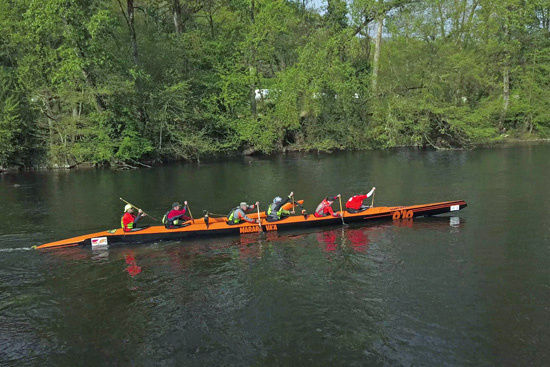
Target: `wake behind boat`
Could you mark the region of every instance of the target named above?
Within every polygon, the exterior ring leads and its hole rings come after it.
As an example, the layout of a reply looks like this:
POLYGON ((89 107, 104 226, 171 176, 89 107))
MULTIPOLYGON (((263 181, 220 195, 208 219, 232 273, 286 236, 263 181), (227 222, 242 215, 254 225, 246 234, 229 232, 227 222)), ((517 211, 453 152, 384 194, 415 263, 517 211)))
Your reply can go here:
MULTIPOLYGON (((281 231, 312 228, 349 223, 356 223, 390 219, 397 220, 442 214, 461 210, 467 206, 466 201, 461 200, 409 206, 376 207, 357 213, 351 213, 344 211, 337 212, 343 217, 316 217, 312 215, 299 215, 287 217, 275 222, 266 222, 264 213, 260 213, 260 224, 246 222, 234 225, 229 225, 226 218, 208 218, 207 222, 202 218, 187 222, 185 226, 177 228, 167 228, 163 226, 149 226, 130 232, 125 232, 122 228, 104 231, 40 245, 35 249, 47 249, 80 246, 110 246, 122 244, 155 242, 162 241, 175 241, 195 237, 209 237, 239 235, 249 233, 281 231)), ((250 214, 251 218, 258 219, 258 214, 250 214)))

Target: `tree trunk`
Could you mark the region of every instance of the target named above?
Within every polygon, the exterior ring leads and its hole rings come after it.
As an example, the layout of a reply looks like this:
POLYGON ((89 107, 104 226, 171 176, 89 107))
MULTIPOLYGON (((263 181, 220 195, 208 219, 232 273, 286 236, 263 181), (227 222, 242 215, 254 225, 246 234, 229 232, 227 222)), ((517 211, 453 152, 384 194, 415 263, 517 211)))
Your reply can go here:
MULTIPOLYGON (((252 41, 250 48, 251 55, 250 56, 249 72, 250 82, 250 90, 249 95, 250 97, 251 111, 254 116, 257 114, 257 105, 255 97, 255 88, 256 90, 255 81, 256 76, 255 59, 255 52, 256 54, 255 46, 252 41)), ((255 13, 255 4, 254 0, 251 0, 250 9, 250 16, 252 27, 255 23, 254 11, 255 13)))
POLYGON ((158 151, 161 152, 162 152, 162 144, 163 130, 163 126, 165 122, 163 120, 160 125, 159 138, 159 147, 158 151))
POLYGON ((129 28, 131 37, 132 54, 133 56, 134 64, 137 65, 139 64, 138 50, 137 41, 134 22, 135 14, 134 0, 127 0, 128 23, 129 28))
POLYGON ((379 63, 382 35, 384 16, 380 14, 378 21, 377 33, 375 43, 375 47, 373 64, 373 68, 372 85, 373 93, 376 93, 377 89, 378 76, 379 72, 379 63))
POLYGON ((214 38, 215 34, 214 23, 212 13, 210 9, 208 16, 208 19, 211 33, 211 37, 214 38))
POLYGON ((503 74, 503 107, 500 120, 499 123, 499 131, 502 131, 504 123, 504 121, 506 117, 509 106, 510 94, 510 83, 509 68, 508 61, 507 63, 504 67, 503 74))
MULTIPOLYGON (((129 28, 131 39, 132 53, 133 59, 135 66, 139 66, 139 61, 137 40, 135 28, 135 11, 134 0, 127 0, 127 23, 129 28)), ((142 103, 138 103, 137 110, 138 118, 144 126, 147 121, 147 115, 144 108, 142 103)), ((141 79, 138 75, 135 87, 139 99, 141 96, 141 79)))
MULTIPOLYGON (((503 106, 501 115, 498 126, 499 131, 503 131, 504 123, 507 113, 509 105, 510 97, 510 56, 506 45, 504 49, 504 57, 503 80, 503 106)), ((504 33, 506 42, 510 42, 509 35, 509 31, 507 26, 504 26, 504 33)))
POLYGON ((249 70, 251 82, 250 87, 250 97, 251 109, 251 113, 255 116, 257 113, 256 93, 255 90, 256 90, 254 81, 256 72, 254 67, 250 65, 249 70))
POLYGON ((52 99, 47 92, 44 96, 43 104, 44 108, 42 111, 46 117, 47 122, 48 126, 48 143, 49 149, 48 154, 51 154, 53 151, 55 146, 54 142, 55 130, 54 122, 55 124, 56 120, 54 116, 52 99))
POLYGON ((176 34, 181 34, 182 32, 182 25, 180 20, 181 18, 181 6, 179 0, 173 0, 172 5, 173 18, 175 29, 176 34))
POLYGON ((440 20, 440 29, 441 35, 443 39, 446 37, 445 26, 445 20, 443 11, 442 6, 441 0, 439 0, 437 3, 440 20))

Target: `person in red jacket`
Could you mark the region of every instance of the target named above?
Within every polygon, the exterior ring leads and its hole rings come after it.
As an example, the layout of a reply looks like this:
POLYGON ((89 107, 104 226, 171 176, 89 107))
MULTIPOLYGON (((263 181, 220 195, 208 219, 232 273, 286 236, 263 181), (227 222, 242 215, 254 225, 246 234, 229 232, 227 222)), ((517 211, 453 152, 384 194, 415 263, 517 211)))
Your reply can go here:
POLYGON ((172 209, 168 212, 163 219, 163 223, 164 223, 166 227, 170 227, 179 226, 185 221, 191 220, 191 218, 186 215, 187 211, 187 201, 184 201, 184 207, 178 202, 174 202, 172 205, 172 209))
POLYGON ((369 193, 365 195, 356 195, 350 198, 346 203, 346 208, 349 213, 359 213, 371 207, 367 205, 363 205, 363 200, 371 196, 374 192, 376 188, 374 186, 369 193))
POLYGON ((314 214, 315 217, 322 217, 330 215, 334 217, 338 217, 341 215, 339 214, 334 212, 331 206, 335 200, 341 196, 339 193, 337 196, 331 197, 326 197, 317 207, 314 214))
POLYGON ((147 215, 140 209, 139 208, 138 214, 137 216, 133 214, 134 210, 132 206, 133 205, 127 204, 124 209, 126 211, 121 219, 121 226, 125 232, 133 231, 136 227, 137 222, 143 217, 147 215))

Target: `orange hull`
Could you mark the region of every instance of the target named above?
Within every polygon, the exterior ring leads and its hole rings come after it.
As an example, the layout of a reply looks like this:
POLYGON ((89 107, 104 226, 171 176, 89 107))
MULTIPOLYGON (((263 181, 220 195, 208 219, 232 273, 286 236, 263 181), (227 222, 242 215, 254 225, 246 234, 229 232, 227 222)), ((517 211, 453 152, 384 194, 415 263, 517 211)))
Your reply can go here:
MULTIPOLYGON (((178 228, 168 229, 163 226, 153 226, 130 232, 125 232, 121 229, 109 230, 49 243, 36 247, 38 249, 57 248, 84 245, 98 246, 125 243, 134 243, 153 242, 167 240, 179 240, 196 236, 209 236, 238 235, 246 233, 277 231, 342 224, 342 217, 321 217, 298 215, 288 217, 275 222, 265 221, 265 212, 261 220, 261 224, 245 223, 234 225, 227 225, 225 218, 209 218, 208 226, 203 218, 197 219, 187 226, 178 228)), ((357 222, 365 222, 386 219, 408 219, 416 217, 434 215, 457 211, 466 207, 466 201, 451 201, 447 202, 408 206, 380 207, 371 208, 359 213, 337 212, 342 214, 344 222, 348 223, 357 222)), ((253 214, 248 216, 253 218, 253 214)))

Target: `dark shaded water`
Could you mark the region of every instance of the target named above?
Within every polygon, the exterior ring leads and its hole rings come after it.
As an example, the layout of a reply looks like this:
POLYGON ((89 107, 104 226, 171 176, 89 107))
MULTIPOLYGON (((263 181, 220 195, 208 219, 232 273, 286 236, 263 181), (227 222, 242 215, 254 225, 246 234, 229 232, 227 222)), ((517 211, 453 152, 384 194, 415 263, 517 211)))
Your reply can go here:
POLYGON ((245 158, 207 164, 163 167, 136 171, 87 170, 0 175, 0 365, 15 366, 222 366, 546 366, 550 357, 550 145, 531 145, 489 150, 438 152, 410 150, 245 158), (243 200, 265 202, 294 190, 297 198, 303 198, 310 213, 323 196, 340 193, 344 196, 366 191, 376 185, 375 205, 404 205, 463 199, 470 205, 454 217, 420 218, 412 222, 381 222, 373 225, 342 227, 282 236, 252 234, 241 237, 120 247, 107 250, 72 249, 44 252, 27 250, 30 246, 118 226, 123 206, 121 196, 160 218, 174 200, 188 200, 196 218, 204 209, 223 214, 243 200))

